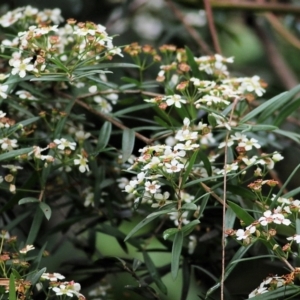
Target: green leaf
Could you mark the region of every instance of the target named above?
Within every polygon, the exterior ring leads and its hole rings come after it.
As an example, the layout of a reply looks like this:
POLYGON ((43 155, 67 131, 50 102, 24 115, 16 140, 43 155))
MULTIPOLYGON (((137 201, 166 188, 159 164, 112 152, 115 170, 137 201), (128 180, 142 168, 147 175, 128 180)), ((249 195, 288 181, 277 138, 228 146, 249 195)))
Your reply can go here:
POLYGON ((21 205, 26 203, 41 202, 36 198, 31 197, 27 197, 25 198, 21 198, 23 199, 19 200, 18 204, 21 205))
POLYGON ((278 127, 282 125, 286 118, 292 114, 297 111, 297 110, 300 106, 300 97, 293 102, 288 104, 280 110, 280 111, 273 122, 272 121, 273 125, 278 126, 278 127))
POLYGON ((180 300, 186 300, 188 296, 191 279, 191 268, 189 258, 184 258, 182 264, 182 288, 180 300))
POLYGON ((43 202, 40 202, 39 206, 42 211, 44 214, 47 220, 49 220, 51 216, 51 210, 50 206, 43 202))
POLYGON ((246 226, 247 226, 254 222, 255 220, 250 214, 238 205, 230 201, 228 201, 228 204, 229 206, 237 216, 240 219, 244 222, 246 226))
POLYGON ((126 237, 124 241, 126 241, 139 230, 147 224, 149 223, 160 216, 171 212, 170 208, 165 210, 161 210, 157 212, 152 213, 149 215, 134 227, 129 233, 126 237))
POLYGON ((183 226, 181 230, 184 235, 185 236, 189 235, 200 222, 197 218, 196 220, 194 220, 183 226))
POLYGON ((259 118, 257 123, 261 123, 265 120, 281 107, 283 107, 285 104, 287 102, 300 91, 300 85, 299 85, 294 88, 288 92, 286 92, 282 93, 263 103, 249 113, 244 117, 242 118, 241 123, 244 123, 250 120, 255 117, 261 113, 261 115, 259 118))
POLYGON ((134 130, 130 129, 125 129, 123 130, 122 141, 122 162, 124 163, 128 160, 132 153, 134 147, 135 139, 135 134, 134 130))
POLYGON ((174 235, 178 232, 178 228, 170 228, 166 230, 163 232, 163 238, 166 240, 170 237, 174 235))
POLYGON ((275 129, 277 130, 274 130, 274 133, 281 135, 290 139, 296 142, 296 143, 300 143, 300 134, 299 134, 289 131, 279 129, 275 129))
POLYGON ((167 289, 160 277, 159 273, 156 268, 152 260, 149 255, 146 251, 143 251, 143 255, 145 264, 149 272, 151 277, 157 286, 162 292, 162 293, 166 295, 167 293, 167 289))
POLYGON ((178 231, 175 235, 175 236, 172 249, 171 266, 171 272, 173 280, 174 280, 177 278, 180 264, 180 259, 183 241, 183 235, 182 231, 178 231))
POLYGON ((12 268, 11 270, 16 280, 18 280, 22 278, 22 277, 16 269, 12 268))
POLYGON ((61 137, 61 133, 64 127, 70 113, 70 112, 72 109, 76 99, 74 96, 74 99, 71 100, 66 107, 64 112, 65 114, 65 116, 60 118, 60 119, 55 129, 55 131, 53 135, 55 138, 59 138, 61 137))
POLYGON ((39 117, 35 117, 19 122, 10 128, 9 127, 8 134, 8 135, 11 134, 16 131, 19 130, 19 129, 29 125, 39 120, 41 118, 39 117))
MULTIPOLYGON (((238 251, 235 254, 228 265, 227 266, 225 272, 225 279, 227 278, 236 266, 238 264, 231 264, 231 262, 235 261, 242 257, 250 248, 253 244, 248 244, 250 245, 240 247, 238 251)), ((216 284, 207 291, 206 296, 207 297, 210 295, 220 287, 220 282, 219 282, 216 284)))
POLYGON ((229 206, 226 211, 225 218, 225 229, 231 229, 233 228, 236 217, 236 214, 235 213, 230 206, 229 206))
POLYGON ((282 194, 286 188, 288 184, 293 177, 297 172, 300 167, 300 164, 297 165, 297 166, 289 176, 286 180, 273 200, 270 206, 270 209, 272 209, 277 205, 277 201, 278 199, 282 194))
POLYGON ((187 180, 188 177, 193 167, 199 151, 195 151, 192 156, 188 161, 189 162, 187 168, 186 167, 183 177, 182 182, 183 186, 187 180))
POLYGON ((76 72, 81 71, 85 71, 94 70, 110 68, 140 68, 139 66, 134 64, 128 63, 102 63, 100 64, 91 66, 87 66, 76 68, 76 72))
POLYGON ((27 245, 31 245, 34 244, 34 240, 35 241, 41 226, 43 219, 43 214, 42 212, 38 207, 35 213, 27 239, 26 243, 27 245))
POLYGON ((202 161, 204 165, 204 167, 206 170, 209 176, 213 175, 212 174, 212 171, 211 164, 207 156, 204 152, 204 151, 199 150, 201 151, 198 152, 198 156, 200 159, 200 161, 202 161))
POLYGON ((15 282, 15 278, 13 273, 11 273, 9 281, 9 300, 17 300, 16 293, 15 282))
POLYGON ((182 206, 182 210, 192 210, 194 211, 198 209, 198 206, 194 203, 186 203, 182 206))
POLYGON ((38 282, 40 278, 46 271, 46 267, 43 268, 36 273, 35 274, 33 273, 29 275, 26 279, 30 281, 31 281, 31 283, 33 286, 38 282))
POLYGON ((203 74, 199 69, 199 67, 195 60, 193 52, 186 46, 185 48, 187 57, 187 61, 192 70, 193 76, 200 79, 202 78, 203 74))
POLYGON ((136 111, 143 110, 143 114, 144 113, 146 112, 144 110, 148 108, 153 107, 153 104, 151 103, 145 103, 147 104, 143 104, 132 106, 129 107, 118 111, 112 114, 115 117, 119 117, 126 114, 136 111))
POLYGON ((33 150, 33 147, 27 147, 29 148, 25 148, 17 150, 12 150, 8 152, 4 153, 0 155, 0 161, 8 160, 14 158, 15 158, 21 155, 26 154, 33 150))
POLYGON ((112 129, 112 125, 110 122, 106 121, 102 126, 99 132, 98 141, 96 150, 97 154, 99 152, 106 147, 109 141, 111 134, 112 129))

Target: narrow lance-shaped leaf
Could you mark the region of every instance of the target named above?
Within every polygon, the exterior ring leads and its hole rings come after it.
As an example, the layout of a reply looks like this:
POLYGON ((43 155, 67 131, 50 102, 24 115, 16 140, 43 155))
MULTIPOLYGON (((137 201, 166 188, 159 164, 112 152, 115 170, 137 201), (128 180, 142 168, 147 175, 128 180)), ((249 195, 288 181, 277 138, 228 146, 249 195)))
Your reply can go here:
POLYGON ((198 151, 195 151, 192 156, 188 161, 189 161, 189 163, 186 169, 185 170, 182 181, 183 184, 183 186, 186 181, 193 167, 198 154, 198 151))
POLYGON ((179 230, 175 235, 175 236, 172 249, 171 268, 172 279, 173 277, 174 281, 177 277, 179 269, 180 263, 180 259, 183 241, 183 234, 181 230, 179 230))
POLYGON ((12 300, 17 300, 16 295, 15 280, 14 274, 12 273, 11 273, 9 281, 9 299, 12 300))
POLYGON ((106 121, 102 126, 99 132, 97 147, 96 152, 98 152, 106 147, 109 141, 111 134, 112 129, 112 125, 110 122, 106 121))
POLYGON ((51 210, 50 206, 43 202, 40 202, 39 206, 42 211, 44 214, 47 220, 49 220, 51 216, 51 210))
POLYGON ((19 200, 18 204, 20 205, 28 203, 35 203, 40 202, 37 198, 29 197, 24 197, 26 198, 21 198, 23 199, 19 200))
POLYGON ((15 158, 21 155, 29 153, 34 148, 30 147, 27 147, 29 148, 25 148, 17 150, 12 150, 6 153, 1 154, 0 157, 0 161, 7 160, 13 158, 15 158))
POLYGON ((122 139, 122 161, 123 163, 127 161, 127 160, 131 155, 134 147, 135 139, 135 134, 134 130, 130 129, 124 129, 122 139))
POLYGON ((144 261, 146 265, 151 277, 159 289, 166 295, 167 293, 167 289, 163 282, 162 281, 158 272, 152 260, 149 255, 146 251, 143 251, 143 253, 144 261))
POLYGON ((147 224, 155 219, 161 215, 166 214, 171 212, 168 208, 167 210, 163 210, 156 212, 152 213, 149 215, 134 227, 129 233, 126 237, 124 241, 126 241, 132 236, 139 230, 147 224))
POLYGON ((250 214, 238 205, 230 201, 228 201, 228 204, 231 209, 232 209, 239 219, 241 219, 247 226, 254 222, 255 220, 250 214))

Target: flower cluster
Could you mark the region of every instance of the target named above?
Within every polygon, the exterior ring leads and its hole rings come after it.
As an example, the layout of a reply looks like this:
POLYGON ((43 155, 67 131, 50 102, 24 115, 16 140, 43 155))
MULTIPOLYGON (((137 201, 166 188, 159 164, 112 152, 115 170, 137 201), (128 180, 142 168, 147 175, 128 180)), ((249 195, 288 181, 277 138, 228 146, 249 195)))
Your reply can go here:
POLYGON ((285 285, 286 285, 286 281, 282 275, 282 277, 278 276, 272 276, 268 277, 261 283, 259 287, 254 290, 249 294, 248 299, 252 298, 259 295, 266 293, 266 292, 274 290, 285 285))

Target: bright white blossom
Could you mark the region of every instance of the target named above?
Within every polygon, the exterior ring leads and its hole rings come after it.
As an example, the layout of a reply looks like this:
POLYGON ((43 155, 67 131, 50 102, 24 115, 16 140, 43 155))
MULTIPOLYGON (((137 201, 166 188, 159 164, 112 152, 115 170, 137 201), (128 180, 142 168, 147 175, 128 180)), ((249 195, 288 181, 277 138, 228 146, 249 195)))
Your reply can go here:
POLYGON ((297 244, 300 244, 300 235, 299 234, 295 234, 294 236, 286 238, 288 239, 286 240, 292 241, 296 241, 297 244))
POLYGON ((176 94, 173 95, 165 97, 167 105, 170 106, 174 105, 178 108, 181 108, 181 104, 185 104, 186 102, 186 100, 182 99, 180 95, 176 94))
POLYGON ((35 249, 36 248, 32 245, 27 245, 19 251, 20 253, 25 254, 30 251, 35 249))
POLYGON ((17 74, 22 78, 24 78, 26 76, 26 72, 32 72, 34 69, 34 65, 30 63, 32 59, 32 57, 27 57, 29 58, 22 59, 15 61, 12 65, 13 68, 11 72, 13 75, 17 75, 17 74))
POLYGON ((88 159, 82 155, 78 155, 80 154, 76 155, 80 158, 76 159, 74 159, 74 165, 79 165, 79 171, 82 173, 87 172, 85 171, 89 172, 88 159))
POLYGON ((4 84, 0 84, 0 98, 6 99, 7 97, 7 93, 6 93, 8 89, 9 86, 4 84))
POLYGON ((240 147, 246 148, 244 149, 247 151, 248 151, 252 149, 252 147, 254 147, 258 149, 262 147, 261 146, 256 139, 252 138, 250 140, 245 138, 237 145, 240 147))
POLYGON ((75 142, 71 142, 64 138, 60 138, 62 139, 55 139, 54 142, 57 146, 57 148, 61 150, 65 150, 65 148, 70 148, 71 150, 75 150, 76 144, 75 142))
POLYGON ((56 281, 61 280, 65 279, 65 276, 61 275, 63 274, 57 273, 43 273, 43 275, 41 277, 42 279, 47 280, 54 282, 58 282, 56 281))
POLYGON ((14 139, 2 138, 4 139, 0 139, 0 142, 2 150, 6 150, 10 151, 14 149, 12 148, 16 148, 18 147, 17 142, 17 141, 18 140, 14 139))
POLYGON ((159 185, 157 181, 151 181, 153 182, 148 181, 146 182, 145 183, 145 190, 151 193, 151 194, 155 194, 161 186, 159 185))

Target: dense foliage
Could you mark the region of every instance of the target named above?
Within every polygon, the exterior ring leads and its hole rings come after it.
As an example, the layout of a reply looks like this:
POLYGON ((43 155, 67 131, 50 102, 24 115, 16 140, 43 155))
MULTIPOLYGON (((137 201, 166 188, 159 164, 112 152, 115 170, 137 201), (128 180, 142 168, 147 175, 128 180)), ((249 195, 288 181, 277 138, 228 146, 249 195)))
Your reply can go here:
POLYGON ((298 169, 298 165, 283 184, 274 171, 275 164, 284 159, 276 139, 290 139, 299 144, 300 136, 281 127, 299 105, 299 85, 266 101, 258 101, 266 92, 267 84, 258 76, 244 77, 231 75, 230 68, 235 59, 217 54, 197 56, 188 47, 182 48, 167 44, 156 49, 147 44, 132 43, 122 47, 114 45, 114 39, 102 25, 69 19, 64 22, 59 9, 41 10, 28 6, 5 13, 0 19, 1 36, 0 73, 0 127, 1 195, 0 292, 1 299, 115 299, 117 287, 122 287, 122 297, 136 299, 233 299, 277 299, 297 296, 300 292, 297 284, 300 235, 298 188, 287 191, 287 186, 298 169), (238 288, 237 280, 248 261, 261 262, 266 272, 260 276, 250 272, 251 287, 238 288), (154 71, 157 78, 149 78, 154 71))

